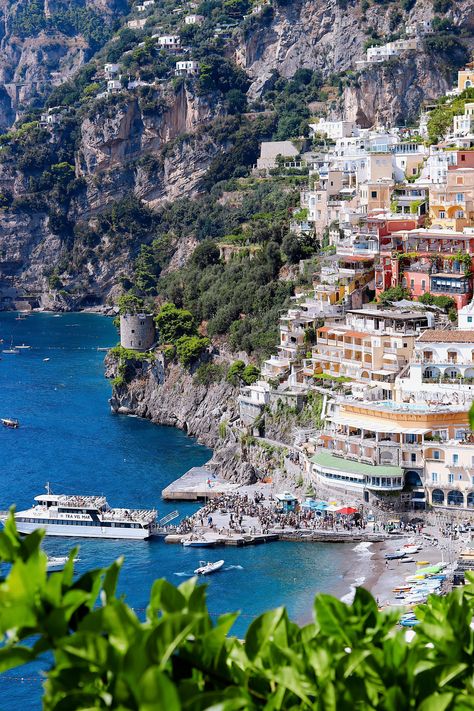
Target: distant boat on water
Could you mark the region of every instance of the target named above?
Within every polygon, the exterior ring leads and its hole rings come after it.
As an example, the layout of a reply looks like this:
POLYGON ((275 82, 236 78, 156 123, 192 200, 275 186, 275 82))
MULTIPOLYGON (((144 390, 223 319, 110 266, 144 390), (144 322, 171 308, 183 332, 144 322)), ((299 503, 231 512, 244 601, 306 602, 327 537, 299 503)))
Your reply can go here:
POLYGON ((19 426, 19 420, 14 418, 0 418, 0 422, 1 422, 3 426, 12 429, 17 429, 19 426))
POLYGON ((11 348, 2 350, 2 353, 7 354, 19 354, 20 352, 17 348, 13 346, 13 339, 12 337, 10 347, 11 348))
POLYGON ((31 346, 23 343, 24 344, 19 345, 15 345, 15 349, 24 350, 32 349, 31 348, 31 346))

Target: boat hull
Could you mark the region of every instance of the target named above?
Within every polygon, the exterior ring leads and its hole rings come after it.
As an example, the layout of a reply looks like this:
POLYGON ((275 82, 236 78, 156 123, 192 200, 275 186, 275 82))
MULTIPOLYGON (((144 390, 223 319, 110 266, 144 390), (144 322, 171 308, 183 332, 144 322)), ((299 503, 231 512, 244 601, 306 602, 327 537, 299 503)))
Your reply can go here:
POLYGON ((18 531, 23 534, 28 534, 36 530, 41 529, 45 530, 46 535, 53 536, 79 538, 79 537, 90 538, 124 539, 135 540, 143 540, 148 538, 153 534, 150 530, 142 528, 122 528, 118 525, 114 527, 87 526, 64 524, 52 524, 20 521, 16 521, 18 531))

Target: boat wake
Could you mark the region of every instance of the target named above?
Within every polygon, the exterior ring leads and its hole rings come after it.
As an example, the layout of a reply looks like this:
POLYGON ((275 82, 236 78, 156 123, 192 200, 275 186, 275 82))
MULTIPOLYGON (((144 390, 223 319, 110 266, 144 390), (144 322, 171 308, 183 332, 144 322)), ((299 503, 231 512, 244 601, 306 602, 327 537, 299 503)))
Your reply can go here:
POLYGON ((176 572, 173 574, 179 577, 192 577, 193 574, 192 573, 180 572, 176 572))
POLYGON ((239 565, 230 565, 225 568, 226 571, 237 569, 235 570, 243 570, 243 566, 239 565))

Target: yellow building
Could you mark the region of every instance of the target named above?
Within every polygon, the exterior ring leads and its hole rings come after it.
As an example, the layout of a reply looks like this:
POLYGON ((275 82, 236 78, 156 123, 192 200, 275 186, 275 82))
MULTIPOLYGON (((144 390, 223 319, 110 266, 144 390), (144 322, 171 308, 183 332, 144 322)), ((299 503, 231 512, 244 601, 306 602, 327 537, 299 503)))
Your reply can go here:
POLYGON ((458 83, 457 87, 459 93, 463 92, 464 90, 474 86, 474 62, 470 62, 463 70, 458 71, 458 83))
POLYGON ((466 227, 474 226, 474 168, 459 168, 448 172, 446 183, 437 183, 430 185, 429 191, 430 217, 433 223, 452 230, 459 231, 466 227))

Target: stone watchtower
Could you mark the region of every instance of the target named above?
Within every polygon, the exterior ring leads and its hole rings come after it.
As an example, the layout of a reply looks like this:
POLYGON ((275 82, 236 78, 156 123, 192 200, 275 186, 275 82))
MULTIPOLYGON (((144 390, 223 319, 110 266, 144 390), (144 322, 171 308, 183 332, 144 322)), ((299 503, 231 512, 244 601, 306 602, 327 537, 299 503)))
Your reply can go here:
POLYGON ((133 350, 142 351, 148 350, 155 343, 155 328, 154 319, 152 314, 126 314, 120 316, 120 343, 122 347, 133 350))

